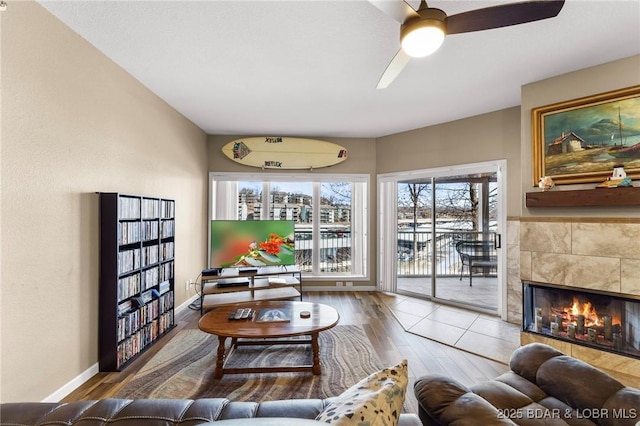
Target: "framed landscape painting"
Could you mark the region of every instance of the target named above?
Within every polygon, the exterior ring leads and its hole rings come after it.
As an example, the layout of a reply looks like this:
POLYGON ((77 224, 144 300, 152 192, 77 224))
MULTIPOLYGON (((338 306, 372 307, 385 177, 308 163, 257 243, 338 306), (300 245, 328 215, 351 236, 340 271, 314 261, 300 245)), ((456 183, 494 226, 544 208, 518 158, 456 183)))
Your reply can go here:
POLYGON ((537 185, 541 176, 550 176, 556 184, 566 184, 596 182, 603 182, 612 172, 614 166, 622 165, 627 175, 633 179, 640 179, 640 85, 614 91, 532 109, 533 169, 533 186, 537 185))

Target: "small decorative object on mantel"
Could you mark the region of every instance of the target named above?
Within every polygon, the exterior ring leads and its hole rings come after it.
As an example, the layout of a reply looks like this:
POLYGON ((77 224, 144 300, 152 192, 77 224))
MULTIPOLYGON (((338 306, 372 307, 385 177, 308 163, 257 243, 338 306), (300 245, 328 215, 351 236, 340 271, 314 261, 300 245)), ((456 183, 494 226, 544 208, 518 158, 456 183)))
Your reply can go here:
POLYGON ((539 179, 538 186, 544 191, 548 191, 552 189, 555 185, 551 177, 547 176, 544 176, 539 179))
POLYGON ((631 178, 627 176, 622 164, 615 164, 613 167, 613 171, 612 175, 608 177, 605 181, 597 185, 597 188, 606 188, 625 187, 632 186, 632 182, 631 178))
POLYGON ((626 173, 624 169, 624 165, 620 164, 617 164, 613 166, 613 173, 611 177, 613 179, 623 179, 627 177, 626 173))

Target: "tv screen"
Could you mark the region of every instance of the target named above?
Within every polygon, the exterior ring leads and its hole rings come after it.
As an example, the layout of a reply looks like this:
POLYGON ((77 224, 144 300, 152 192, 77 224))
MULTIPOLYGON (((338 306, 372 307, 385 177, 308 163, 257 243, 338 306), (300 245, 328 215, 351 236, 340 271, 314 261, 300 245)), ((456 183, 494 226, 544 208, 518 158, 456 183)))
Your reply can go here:
POLYGON ((210 268, 250 267, 290 265, 295 265, 294 221, 280 220, 254 221, 226 220, 211 220, 210 268))

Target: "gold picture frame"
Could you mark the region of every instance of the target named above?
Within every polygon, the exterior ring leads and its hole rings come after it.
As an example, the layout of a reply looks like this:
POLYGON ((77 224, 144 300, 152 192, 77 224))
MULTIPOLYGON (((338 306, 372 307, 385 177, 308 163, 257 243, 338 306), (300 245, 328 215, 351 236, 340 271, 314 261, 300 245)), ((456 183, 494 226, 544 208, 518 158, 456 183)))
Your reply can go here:
POLYGON ((602 182, 611 175, 614 165, 622 165, 627 175, 633 179, 640 179, 640 85, 536 108, 532 109, 533 177, 533 185, 537 186, 539 179, 544 176, 550 176, 556 184, 566 184, 602 182))

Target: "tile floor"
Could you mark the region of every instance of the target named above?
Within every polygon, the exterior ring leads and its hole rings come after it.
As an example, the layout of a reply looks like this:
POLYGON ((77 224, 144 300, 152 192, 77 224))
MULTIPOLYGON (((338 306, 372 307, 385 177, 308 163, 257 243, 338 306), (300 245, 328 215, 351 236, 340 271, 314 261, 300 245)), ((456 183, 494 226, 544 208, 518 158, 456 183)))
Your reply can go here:
POLYGON ((520 344, 520 326, 503 321, 498 317, 440 304, 425 300, 399 295, 390 295, 385 301, 393 314, 408 332, 469 352, 500 362, 507 364, 511 354, 520 344))

